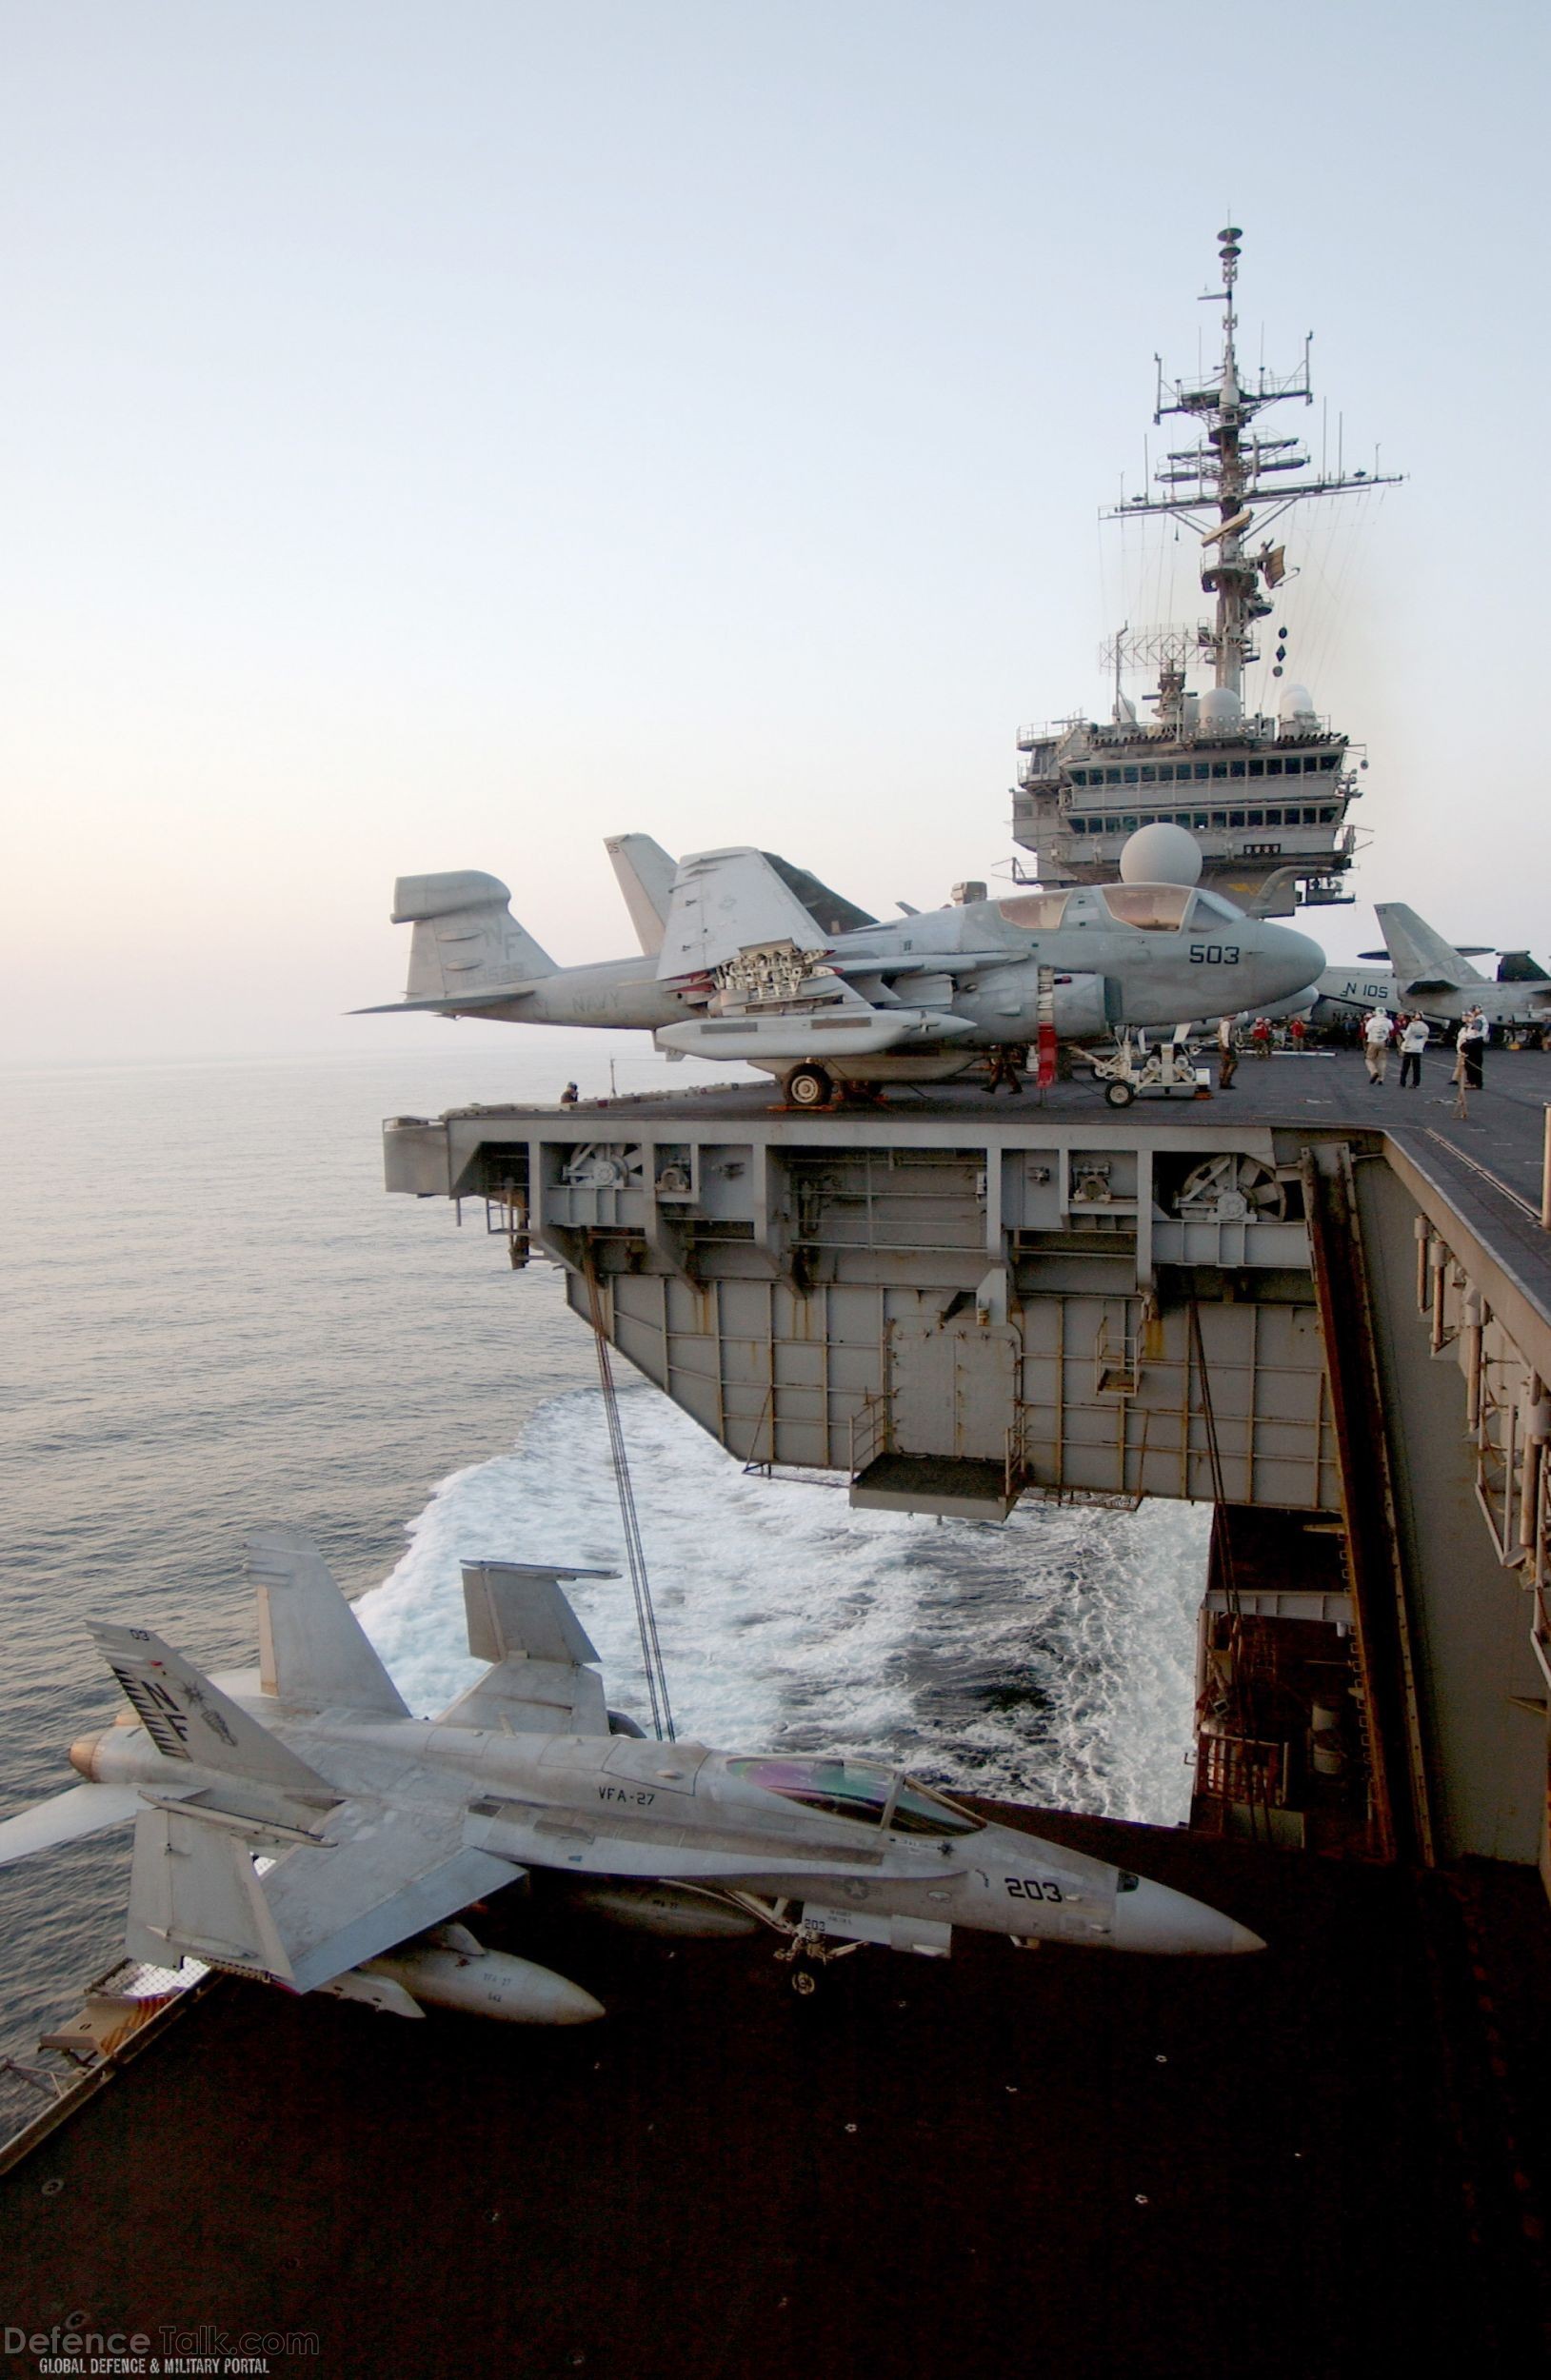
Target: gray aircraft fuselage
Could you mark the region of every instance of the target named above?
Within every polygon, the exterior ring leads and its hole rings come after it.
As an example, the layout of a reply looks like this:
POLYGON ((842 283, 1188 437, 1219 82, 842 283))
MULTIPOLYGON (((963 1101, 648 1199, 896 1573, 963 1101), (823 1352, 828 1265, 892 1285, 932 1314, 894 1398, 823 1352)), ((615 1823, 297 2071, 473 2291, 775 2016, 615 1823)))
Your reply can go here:
MULTIPOLYGON (((522 1872, 540 1867, 567 1875, 649 1878, 732 1888, 766 1902, 800 1901, 825 1934, 945 1954, 954 1925, 1024 1938, 1050 1937, 1109 1949, 1189 1954, 1223 1954, 1261 1948, 1258 1937, 1203 1903, 1066 1848, 977 1817, 881 1764, 718 1754, 697 1744, 606 1735, 508 1734, 429 1720, 286 1711, 246 1672, 211 1682, 347 1797, 376 1794, 457 1820, 465 1843, 522 1872), (822 1786, 826 1775, 862 1786, 850 1816, 805 1805, 761 1777, 822 1786)), ((71 1761, 90 1781, 177 1794, 220 1787, 219 1776, 164 1757, 140 1725, 113 1727, 73 1748, 71 1761)), ((283 1857, 327 1863, 330 1854, 303 1846, 283 1857)))
POLYGON ((70 1747, 80 1785, 0 1823, 0 1864, 133 1821, 135 1833, 126 1939, 130 1956, 170 1966, 189 1956, 306 1993, 317 1990, 412 2017, 428 2002, 527 2023, 587 2023, 605 2013, 589 1992, 562 1974, 478 1942, 457 1919, 504 1887, 538 1872, 598 1911, 660 1931, 714 1934, 763 1924, 786 1943, 779 1957, 826 1959, 865 1941, 928 1955, 948 1955, 954 1926, 1124 1951, 1228 1955, 1264 1947, 1248 1929, 1182 1894, 1030 1834, 990 1823, 891 1765, 845 1756, 717 1753, 693 1742, 647 1739, 606 1705, 595 1652, 560 1582, 603 1574, 505 1562, 464 1563, 469 1648, 484 1671, 437 1718, 413 1716, 313 1544, 298 1531, 269 1528, 251 1541, 261 1647, 259 1671, 211 1679, 149 1629, 88 1622, 130 1707, 126 1717, 70 1747))
POLYGON ((1054 1029, 1064 1039, 1098 1036, 1123 1025, 1157 1028, 1273 1003, 1307 984, 1324 962, 1317 943, 1284 926, 1243 915, 1215 894, 1170 885, 1118 885, 970 902, 815 940, 802 1000, 759 1018, 759 1049, 734 1046, 741 1028, 721 1021, 712 975, 665 977, 647 955, 555 969, 512 919, 499 880, 468 876, 456 880, 465 907, 417 916, 408 1006, 505 1021, 690 1033, 682 1042, 697 1055, 788 1061, 825 1055, 843 1002, 853 1016, 865 1005, 881 1034, 911 1018, 906 1048, 918 1045, 947 1070, 966 1061, 962 1053, 1033 1040, 1041 1021, 1042 994, 1052 994, 1054 1029))
POLYGON ((858 962, 876 954, 882 974, 904 959, 979 952, 996 953, 970 973, 956 975, 952 1008, 975 1027, 969 1041, 980 1045, 1032 1039, 1038 1024, 1042 971, 1056 975, 1055 1024, 1064 1038, 1077 1038, 1122 1025, 1156 1028, 1223 1014, 1283 996, 1324 955, 1309 939, 1284 926, 1243 916, 1218 895, 1179 887, 1121 884, 969 902, 836 938, 831 954, 855 982, 858 962), (1178 913, 1180 923, 1138 925, 1123 913, 1143 909, 1152 896, 1159 911, 1178 913))
POLYGON ((1538 1029, 1551 1024, 1551 987, 1542 984, 1481 982, 1448 990, 1430 987, 1408 993, 1393 967, 1357 962, 1348 967, 1329 967, 1319 976, 1311 1016, 1316 1024, 1359 1021, 1376 1008, 1421 1015, 1438 1029, 1457 1025, 1469 1008, 1480 1007, 1491 1026, 1528 1025, 1538 1029))

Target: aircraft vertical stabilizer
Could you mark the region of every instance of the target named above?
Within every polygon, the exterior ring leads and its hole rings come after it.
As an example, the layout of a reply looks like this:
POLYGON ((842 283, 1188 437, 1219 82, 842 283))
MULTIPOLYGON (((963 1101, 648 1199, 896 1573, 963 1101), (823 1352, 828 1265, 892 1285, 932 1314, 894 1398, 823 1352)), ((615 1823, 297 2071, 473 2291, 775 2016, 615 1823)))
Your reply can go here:
POLYGON ((1400 992, 1406 995, 1447 990, 1485 984, 1485 980, 1467 959, 1404 903, 1376 903, 1375 914, 1395 969, 1400 992))
POLYGON ((661 949, 678 864, 653 839, 641 833, 606 838, 606 846, 644 954, 654 958, 661 949))
POLYGON ((248 1569, 257 1590, 262 1689, 288 1707, 314 1711, 335 1706, 403 1716, 408 1708, 311 1538, 299 1530, 275 1526, 257 1533, 248 1545, 248 1569))
POLYGON ((152 1743, 164 1758, 209 1770, 299 1798, 304 1804, 339 1799, 329 1783, 223 1692, 210 1679, 152 1632, 100 1622, 86 1624, 152 1743))
POLYGON ((401 878, 396 881, 391 922, 413 924, 406 1002, 454 1001, 459 994, 487 994, 500 987, 544 978, 556 972, 555 962, 511 915, 509 889, 498 878, 475 870, 401 878))

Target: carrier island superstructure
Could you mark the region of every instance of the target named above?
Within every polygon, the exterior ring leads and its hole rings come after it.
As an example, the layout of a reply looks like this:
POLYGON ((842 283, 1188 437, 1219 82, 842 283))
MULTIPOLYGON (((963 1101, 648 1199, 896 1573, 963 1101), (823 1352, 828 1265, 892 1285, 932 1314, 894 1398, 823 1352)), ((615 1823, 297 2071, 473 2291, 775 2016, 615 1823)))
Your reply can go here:
POLYGON ((1312 404, 1308 341, 1299 368, 1283 378, 1240 367, 1235 293, 1242 234, 1232 226, 1220 232, 1223 329, 1220 363, 1212 375, 1169 382, 1159 361, 1155 425, 1180 415, 1196 427, 1196 443, 1164 452, 1147 488, 1105 516, 1115 521, 1163 515, 1201 538, 1201 585, 1214 600, 1213 618, 1194 626, 1123 627, 1105 649, 1116 679, 1112 717, 1106 724, 1082 718, 1021 729, 1012 824, 1016 843, 1035 855, 1038 881, 1048 886, 1095 883, 1114 876, 1125 837, 1156 820, 1182 824, 1197 837, 1205 855, 1202 883, 1263 915, 1350 900, 1343 883, 1358 843, 1346 813, 1359 789, 1348 738, 1317 714, 1309 689, 1285 677, 1285 629, 1276 627, 1277 713, 1245 712, 1245 673, 1260 657, 1260 624, 1273 619, 1276 592, 1296 568, 1271 533, 1298 504, 1392 484, 1395 475, 1314 463, 1302 438, 1263 434, 1256 425, 1267 407, 1289 401, 1312 404), (1121 684, 1127 668, 1157 667, 1152 720, 1141 720, 1121 684), (1197 693, 1187 685, 1192 663, 1210 670, 1211 684, 1197 693))

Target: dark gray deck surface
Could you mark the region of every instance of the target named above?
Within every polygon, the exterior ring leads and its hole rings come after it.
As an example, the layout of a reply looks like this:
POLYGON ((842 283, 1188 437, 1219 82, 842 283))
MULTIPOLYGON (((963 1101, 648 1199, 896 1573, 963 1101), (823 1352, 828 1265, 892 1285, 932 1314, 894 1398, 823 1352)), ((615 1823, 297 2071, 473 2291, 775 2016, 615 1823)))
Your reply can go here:
POLYGON ((1551 1917, 1533 1874, 1501 1870, 1426 1879, 1057 1816, 1039 1827, 1204 1894, 1269 1937, 1264 1957, 1192 1963, 961 1937, 949 1964, 866 1951, 829 1969, 810 2001, 794 1996, 769 1942, 675 1945, 581 1927, 509 1935, 598 1989, 611 2012, 605 2025, 557 2034, 445 2017, 417 2024, 226 1984, 0 2185, 0 2294, 7 2319, 43 2327, 83 2311, 104 2327, 319 2331, 320 2356, 270 2356, 271 2374, 464 2376, 612 2370, 677 2380, 957 2380, 957 2375, 1338 2374, 1437 2366, 1536 2369, 1545 2308, 1540 2194, 1551 2118, 1545 2076, 1551 1917))
POLYGON ((1486 1088, 1469 1095, 1469 1114, 1460 1120, 1449 1076, 1453 1053, 1437 1048, 1425 1056, 1421 1088, 1399 1089, 1399 1058, 1392 1055, 1385 1085, 1371 1086, 1360 1055, 1347 1051, 1243 1060, 1231 1090, 1203 1100, 1182 1094, 1147 1095, 1123 1112, 1106 1108, 1100 1087, 1087 1079, 1057 1083, 1044 1095, 1031 1086, 1017 1096, 952 1083, 921 1088, 892 1087, 882 1109, 867 1101, 819 1111, 787 1110, 775 1085, 698 1086, 691 1081, 665 1095, 586 1102, 572 1110, 523 1107, 486 1110, 493 1114, 567 1114, 586 1129, 611 1114, 642 1120, 791 1116, 820 1135, 833 1123, 880 1112, 905 1117, 971 1115, 1035 1121, 1043 1113, 1067 1123, 1080 1116, 1117 1129, 1152 1121, 1206 1130, 1217 1122, 1294 1124, 1302 1120, 1317 1127, 1435 1134, 1495 1171, 1518 1194, 1539 1208, 1544 1109, 1551 1101, 1551 1054, 1512 1053, 1494 1047, 1486 1055, 1486 1088))

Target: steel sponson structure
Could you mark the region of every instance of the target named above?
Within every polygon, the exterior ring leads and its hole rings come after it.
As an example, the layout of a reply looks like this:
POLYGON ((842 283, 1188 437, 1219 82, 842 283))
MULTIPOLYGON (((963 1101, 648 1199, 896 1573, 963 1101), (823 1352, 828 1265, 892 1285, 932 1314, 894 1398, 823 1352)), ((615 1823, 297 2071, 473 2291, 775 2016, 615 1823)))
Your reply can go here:
POLYGON ((925 1111, 785 1115, 738 1091, 570 1109, 481 1108, 389 1122, 385 1137, 389 1189, 482 1202, 517 1262, 541 1254, 564 1267, 572 1309, 589 1319, 588 1273, 610 1343, 745 1464, 842 1473, 857 1505, 998 1518, 1025 1497, 1134 1505, 1147 1496, 1212 1502, 1219 1518, 1198 1671, 1203 1700, 1196 1820, 1263 1839, 1384 1856, 1543 1859, 1551 1550, 1551 1242, 1527 1209, 1427 1132, 1156 1112, 1006 1111, 981 1098, 925 1111), (1245 1531, 1259 1513, 1279 1549, 1248 1580, 1245 1531))

